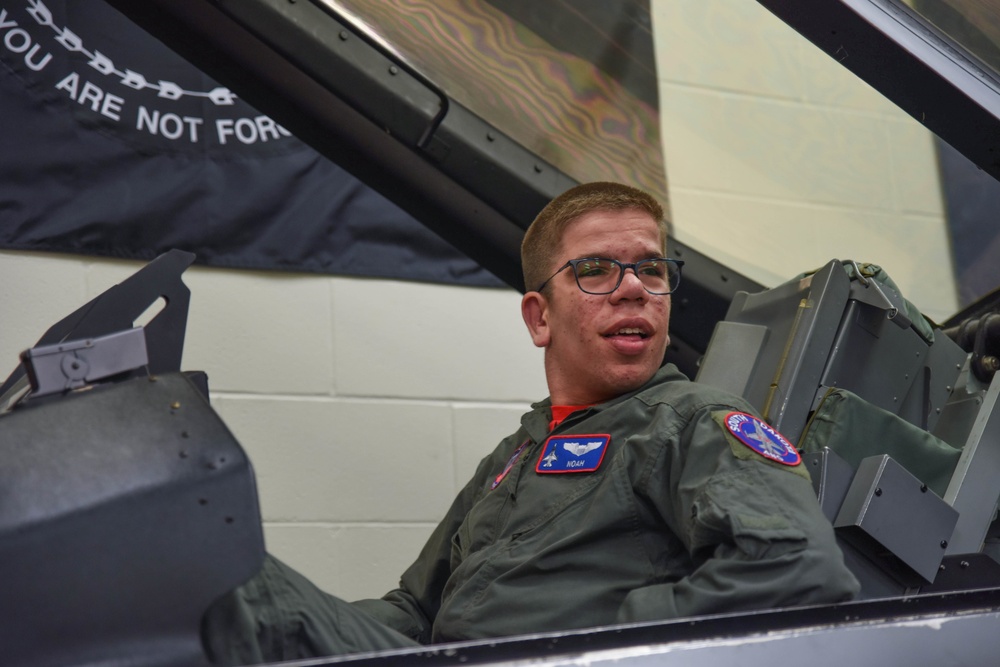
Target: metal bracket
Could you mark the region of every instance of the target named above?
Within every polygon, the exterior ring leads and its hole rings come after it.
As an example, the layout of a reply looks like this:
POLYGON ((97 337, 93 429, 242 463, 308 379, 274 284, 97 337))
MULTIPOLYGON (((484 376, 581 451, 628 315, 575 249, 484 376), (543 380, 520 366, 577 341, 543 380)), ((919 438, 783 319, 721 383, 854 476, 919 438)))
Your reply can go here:
POLYGON ((995 376, 984 398, 944 497, 961 515, 947 555, 979 552, 1000 496, 996 481, 996 473, 1000 468, 1000 376, 995 376))
POLYGON ((960 514, 904 468, 887 455, 863 458, 834 524, 836 531, 904 585, 917 586, 933 582, 960 514))
POLYGON ((26 370, 32 389, 32 395, 36 397, 67 391, 125 372, 144 367, 149 363, 145 336, 142 328, 134 328, 104 336, 32 348, 22 353, 21 358, 26 370))
POLYGON ((851 261, 857 275, 857 282, 865 289, 857 289, 853 284, 850 297, 858 301, 871 305, 885 311, 887 319, 903 329, 909 328, 913 322, 904 313, 905 309, 901 308, 902 300, 900 296, 886 286, 882 285, 866 276, 856 261, 851 261), (886 290, 892 292, 891 298, 886 290))
POLYGON ((803 454, 803 461, 809 471, 820 506, 825 516, 831 523, 835 520, 844 501, 854 476, 854 469, 844 459, 827 447, 823 447, 820 451, 803 454))

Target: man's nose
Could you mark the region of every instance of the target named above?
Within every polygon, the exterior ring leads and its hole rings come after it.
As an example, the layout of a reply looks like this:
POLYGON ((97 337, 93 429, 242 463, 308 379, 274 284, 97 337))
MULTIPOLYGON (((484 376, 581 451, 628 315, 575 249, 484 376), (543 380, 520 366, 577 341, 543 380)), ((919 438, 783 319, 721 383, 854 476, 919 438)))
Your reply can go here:
POLYGON ((629 267, 624 269, 620 285, 611 295, 619 298, 632 299, 644 299, 649 295, 638 276, 635 267, 629 267))

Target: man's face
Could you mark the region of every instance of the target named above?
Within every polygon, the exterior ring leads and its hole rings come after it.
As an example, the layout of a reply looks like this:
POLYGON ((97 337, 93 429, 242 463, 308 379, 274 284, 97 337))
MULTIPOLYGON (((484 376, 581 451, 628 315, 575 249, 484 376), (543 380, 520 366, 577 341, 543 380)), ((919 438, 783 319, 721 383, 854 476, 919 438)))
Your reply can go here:
MULTIPOLYGON (((647 292, 631 269, 626 271, 617 290, 607 295, 586 294, 578 288, 572 268, 567 268, 552 278, 544 294, 529 291, 522 300, 522 313, 536 346, 545 347, 545 371, 553 404, 580 405, 604 401, 640 387, 651 378, 661 364, 669 341, 668 326, 671 302, 669 295, 656 296, 647 292)), ((571 222, 564 232, 557 262, 549 270, 554 271, 569 259, 601 257, 628 263, 664 255, 658 224, 645 212, 630 209, 621 211, 593 211, 571 222)))

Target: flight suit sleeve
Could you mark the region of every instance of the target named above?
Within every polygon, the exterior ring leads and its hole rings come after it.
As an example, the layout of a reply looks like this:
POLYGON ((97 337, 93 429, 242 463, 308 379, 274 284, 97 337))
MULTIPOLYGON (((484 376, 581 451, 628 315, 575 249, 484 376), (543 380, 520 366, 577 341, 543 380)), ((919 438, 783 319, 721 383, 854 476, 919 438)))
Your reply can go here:
POLYGON ((803 464, 791 466, 771 461, 736 439, 723 424, 724 416, 732 411, 703 409, 680 433, 670 434, 642 486, 644 492, 688 550, 695 569, 688 576, 676 581, 660 583, 630 591, 617 614, 621 622, 643 621, 810 604, 832 603, 849 600, 857 594, 860 586, 845 565, 831 526, 822 513, 803 464))
POLYGON ((381 598, 361 600, 351 603, 384 624, 422 644, 430 643, 434 621, 440 608, 442 592, 452 570, 452 539, 483 488, 486 473, 492 458, 488 457, 480 463, 478 471, 454 500, 448 512, 434 530, 415 561, 402 575, 399 587, 389 592, 381 598))

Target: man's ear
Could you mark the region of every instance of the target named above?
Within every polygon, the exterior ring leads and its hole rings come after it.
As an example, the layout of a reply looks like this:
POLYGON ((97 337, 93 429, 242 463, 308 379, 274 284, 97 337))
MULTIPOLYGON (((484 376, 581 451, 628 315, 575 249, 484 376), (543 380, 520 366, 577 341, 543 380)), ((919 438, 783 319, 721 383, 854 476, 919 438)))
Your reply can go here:
POLYGON ((551 335, 547 318, 549 306, 546 297, 539 292, 528 292, 523 296, 521 306, 522 316, 532 338, 533 343, 538 347, 547 347, 551 339, 551 335))

